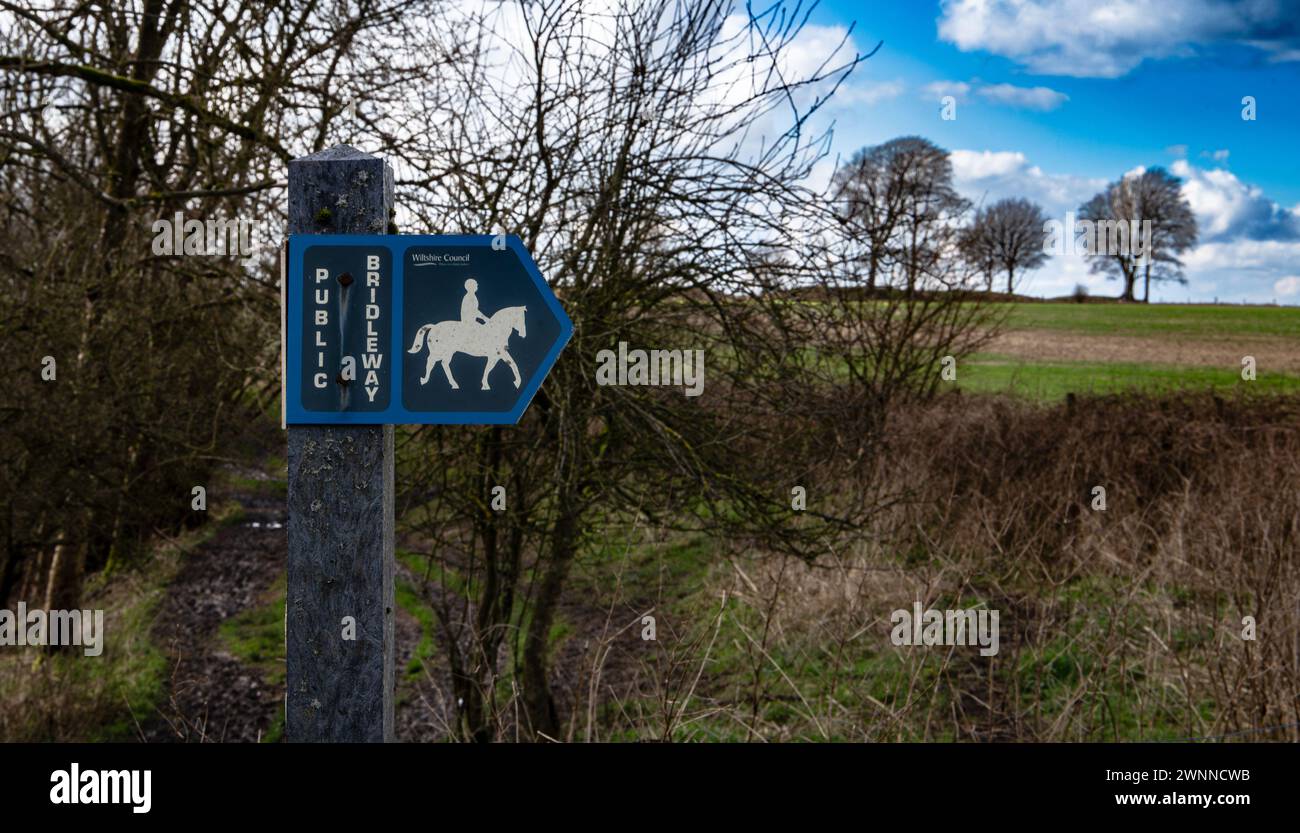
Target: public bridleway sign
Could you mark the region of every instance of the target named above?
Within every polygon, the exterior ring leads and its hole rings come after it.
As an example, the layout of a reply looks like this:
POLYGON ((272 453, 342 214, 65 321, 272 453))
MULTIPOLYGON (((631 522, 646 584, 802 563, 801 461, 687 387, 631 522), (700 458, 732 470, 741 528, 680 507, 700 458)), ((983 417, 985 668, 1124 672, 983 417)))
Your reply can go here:
POLYGON ((290 235, 286 254, 284 411, 287 424, 512 424, 518 421, 572 333, 572 324, 521 242, 516 236, 307 235, 290 235))

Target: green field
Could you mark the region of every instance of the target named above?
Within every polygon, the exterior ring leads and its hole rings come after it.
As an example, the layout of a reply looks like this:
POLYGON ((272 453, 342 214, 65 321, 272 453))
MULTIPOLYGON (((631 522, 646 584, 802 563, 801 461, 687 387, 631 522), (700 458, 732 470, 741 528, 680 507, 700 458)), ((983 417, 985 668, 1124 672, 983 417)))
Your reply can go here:
POLYGON ((959 372, 958 386, 966 390, 981 393, 1009 393, 1042 401, 1054 401, 1065 398, 1068 393, 1085 394, 1104 394, 1125 391, 1156 393, 1178 390, 1205 390, 1282 393, 1300 390, 1300 376, 1278 373, 1262 373, 1252 382, 1243 381, 1237 371, 1213 368, 1134 363, 1057 362, 1025 362, 1021 358, 990 353, 979 353, 968 358, 959 372))
POLYGON ((993 345, 965 359, 958 373, 958 386, 977 393, 1007 393, 1041 401, 1056 401, 1070 393, 1163 392, 1174 390, 1204 390, 1282 393, 1300 390, 1296 358, 1300 357, 1300 307, 1041 303, 998 304, 1006 313, 1004 333, 1022 336, 1014 353, 993 345), (1240 356, 1260 354, 1255 381, 1241 379, 1240 356), (1212 356, 1193 365, 1171 361, 1171 355, 1181 348, 1183 355, 1200 350, 1212 356), (1034 348, 1035 338, 1042 343, 1041 355, 1034 348))
POLYGON ((1256 306, 1089 303, 1010 303, 995 305, 1008 312, 1006 327, 1015 330, 1046 329, 1093 335, 1175 335, 1224 339, 1246 336, 1269 336, 1293 339, 1300 348, 1300 306, 1282 307, 1256 306))

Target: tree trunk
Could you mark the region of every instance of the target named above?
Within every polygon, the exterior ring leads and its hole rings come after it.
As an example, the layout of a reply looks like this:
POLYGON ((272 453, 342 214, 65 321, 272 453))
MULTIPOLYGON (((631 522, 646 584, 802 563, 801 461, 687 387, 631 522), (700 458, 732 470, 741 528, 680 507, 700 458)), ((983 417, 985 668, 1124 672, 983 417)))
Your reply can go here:
POLYGON ((18 549, 12 544, 12 534, 9 536, 11 540, 7 546, 3 566, 0 570, 0 607, 5 607, 17 581, 18 549))
POLYGON ((1007 271, 1008 275, 1007 292, 1009 295, 1014 294, 1014 266, 1008 266, 1007 271))
POLYGON ((524 486, 518 471, 512 472, 507 512, 499 514, 485 506, 491 499, 491 487, 501 482, 502 446, 503 430, 495 426, 485 441, 485 474, 482 484, 485 508, 478 520, 484 555, 484 579, 479 601, 473 636, 478 656, 472 658, 473 678, 466 687, 463 709, 467 735, 476 742, 491 742, 496 724, 494 695, 498 669, 497 657, 504 638, 508 632, 523 545, 522 498, 524 486), (503 524, 507 528, 503 537, 501 530, 503 524))
MULTIPOLYGON (((552 553, 542 579, 525 639, 522 682, 525 711, 535 735, 558 739, 559 731, 559 717, 549 685, 548 672, 549 635, 553 624, 560 596, 576 547, 577 518, 572 509, 566 507, 556 520, 552 533, 552 553)), ((573 500, 561 495, 561 506, 572 506, 573 500)))
POLYGON ((5 550, 3 566, 0 570, 0 608, 5 606, 17 582, 18 574, 17 568, 20 558, 20 554, 16 539, 16 512, 14 506, 14 501, 12 497, 8 503, 8 515, 6 527, 6 535, 5 550))
MULTIPOLYGON (((121 96, 121 113, 114 163, 108 174, 110 194, 121 201, 133 196, 142 168, 140 156, 148 134, 150 111, 145 96, 123 92, 121 96)), ((165 4, 162 0, 146 0, 141 18, 138 48, 131 65, 130 79, 141 84, 151 84, 161 65, 158 60, 165 42, 163 31, 165 4)), ((109 208, 101 234, 101 245, 110 257, 117 254, 125 237, 124 230, 129 220, 129 210, 118 204, 109 208)))
POLYGON ((84 570, 84 543, 61 543, 56 546, 49 568, 44 604, 46 610, 70 610, 79 608, 84 570))

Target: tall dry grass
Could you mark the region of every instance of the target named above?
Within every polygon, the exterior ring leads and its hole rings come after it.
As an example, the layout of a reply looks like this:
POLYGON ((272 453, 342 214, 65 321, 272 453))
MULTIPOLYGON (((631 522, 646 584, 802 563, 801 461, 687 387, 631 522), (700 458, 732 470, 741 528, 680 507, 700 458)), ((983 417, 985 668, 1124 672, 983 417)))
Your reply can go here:
POLYGON ((641 677, 620 696, 609 731, 642 737, 790 740, 1122 740, 1193 738, 1300 740, 1300 398, 1221 399, 1207 394, 1163 397, 1122 396, 1073 400, 1048 408, 1010 400, 948 396, 893 418, 877 463, 851 477, 829 460, 810 500, 832 502, 854 481, 876 490, 886 505, 866 537, 811 564, 735 549, 713 569, 690 626, 681 624, 687 605, 670 605, 682 634, 648 650, 641 677), (897 647, 890 642, 890 612, 916 602, 939 609, 986 606, 1000 611, 1000 652, 986 659, 973 647, 897 647), (1092 508, 1096 486, 1106 490, 1106 510, 1092 508), (1254 617, 1255 639, 1243 638, 1245 617, 1254 617))

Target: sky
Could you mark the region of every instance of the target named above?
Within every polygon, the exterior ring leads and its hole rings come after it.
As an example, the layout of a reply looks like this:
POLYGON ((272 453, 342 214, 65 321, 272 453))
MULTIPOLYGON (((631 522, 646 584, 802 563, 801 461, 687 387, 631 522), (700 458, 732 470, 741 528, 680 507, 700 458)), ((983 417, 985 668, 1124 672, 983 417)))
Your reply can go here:
MULTIPOLYGON (((977 204, 1019 195, 1039 202, 1049 217, 1061 220, 1107 184, 1134 170, 1162 166, 1183 180, 1183 192, 1198 220, 1199 244, 1182 256, 1188 283, 1153 286, 1152 301, 1300 304, 1300 38, 1300 0, 823 0, 813 11, 790 60, 815 67, 847 33, 847 54, 878 51, 862 64, 816 117, 834 129, 832 151, 819 173, 828 178, 836 158, 901 135, 922 135, 951 152, 957 189, 977 204), (955 119, 943 120, 941 99, 948 94, 956 100, 955 119), (1255 119, 1242 118, 1246 96, 1254 97, 1255 119)), ((1044 297, 1070 294, 1078 283, 1099 295, 1120 293, 1119 284, 1091 271, 1080 256, 1058 256, 1025 277, 1018 291, 1044 297)))

